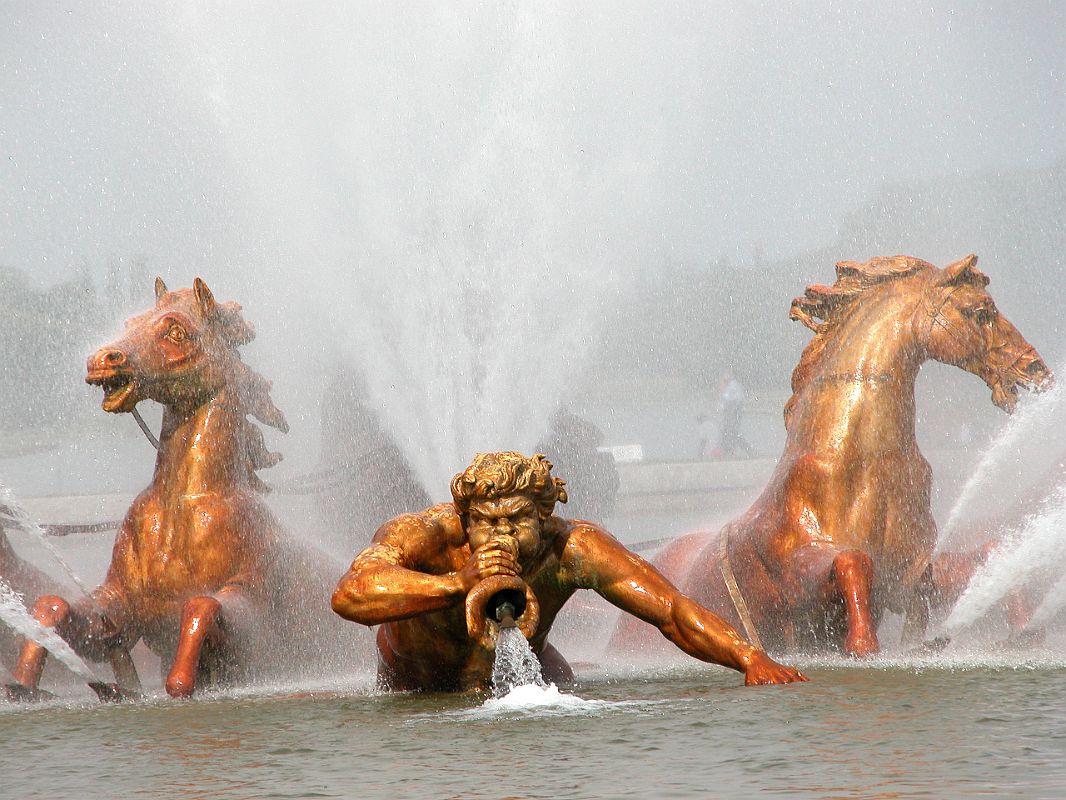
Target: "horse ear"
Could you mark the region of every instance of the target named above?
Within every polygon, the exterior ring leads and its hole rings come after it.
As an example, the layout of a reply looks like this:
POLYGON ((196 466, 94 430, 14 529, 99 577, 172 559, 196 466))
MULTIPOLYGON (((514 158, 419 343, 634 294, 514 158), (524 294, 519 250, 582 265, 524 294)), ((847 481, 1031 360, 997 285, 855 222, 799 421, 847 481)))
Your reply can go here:
POLYGON ((967 283, 983 287, 988 284, 989 279, 976 268, 977 258, 976 254, 970 254, 945 268, 937 284, 942 286, 959 285, 967 283))
POLYGON ((154 290, 157 304, 168 290, 162 278, 157 276, 155 280, 154 290))
POLYGON ((194 279, 194 293, 205 319, 210 319, 214 317, 217 305, 212 293, 206 284, 199 276, 194 279))

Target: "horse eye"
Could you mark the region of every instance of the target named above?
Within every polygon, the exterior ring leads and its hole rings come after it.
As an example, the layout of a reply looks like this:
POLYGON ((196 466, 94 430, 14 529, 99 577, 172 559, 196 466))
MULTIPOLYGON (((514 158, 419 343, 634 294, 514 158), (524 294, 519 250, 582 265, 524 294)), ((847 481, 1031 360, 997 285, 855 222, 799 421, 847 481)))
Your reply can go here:
POLYGON ((983 326, 990 325, 994 322, 996 315, 995 310, 987 307, 978 308, 974 313, 974 317, 977 324, 983 326))
POLYGON ((175 342, 180 342, 186 340, 186 332, 179 325, 172 325, 166 333, 167 338, 168 338, 175 342))

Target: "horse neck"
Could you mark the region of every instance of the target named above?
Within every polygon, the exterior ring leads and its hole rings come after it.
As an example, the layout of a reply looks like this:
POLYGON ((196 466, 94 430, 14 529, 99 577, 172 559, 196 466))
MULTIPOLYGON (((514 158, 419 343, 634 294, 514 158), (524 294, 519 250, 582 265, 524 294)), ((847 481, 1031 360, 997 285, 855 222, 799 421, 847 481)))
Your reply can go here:
POLYGON ((247 480, 240 434, 245 421, 244 416, 227 401, 227 390, 223 390, 196 408, 185 409, 169 406, 165 408, 153 484, 157 489, 187 495, 197 495, 211 492, 226 494, 236 492, 247 480))
POLYGON ((825 345, 817 367, 801 394, 790 423, 790 435, 798 435, 809 442, 811 434, 831 437, 835 447, 869 449, 874 448, 897 449, 915 444, 915 423, 914 387, 917 374, 927 355, 916 331, 914 305, 886 309, 883 303, 872 303, 855 309, 840 325, 825 345))

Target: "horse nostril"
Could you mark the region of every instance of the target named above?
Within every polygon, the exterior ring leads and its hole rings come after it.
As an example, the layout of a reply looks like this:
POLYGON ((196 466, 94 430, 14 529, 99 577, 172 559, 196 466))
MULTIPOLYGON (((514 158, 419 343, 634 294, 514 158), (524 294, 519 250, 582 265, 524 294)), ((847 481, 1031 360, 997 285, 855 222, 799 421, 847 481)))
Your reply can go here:
POLYGON ((104 353, 103 361, 109 366, 118 366, 124 364, 126 361, 126 356, 122 351, 114 350, 104 353))
POLYGON ((1031 362, 1026 366, 1025 371, 1026 374, 1034 377, 1046 374, 1048 371, 1045 364, 1040 360, 1038 359, 1031 362))

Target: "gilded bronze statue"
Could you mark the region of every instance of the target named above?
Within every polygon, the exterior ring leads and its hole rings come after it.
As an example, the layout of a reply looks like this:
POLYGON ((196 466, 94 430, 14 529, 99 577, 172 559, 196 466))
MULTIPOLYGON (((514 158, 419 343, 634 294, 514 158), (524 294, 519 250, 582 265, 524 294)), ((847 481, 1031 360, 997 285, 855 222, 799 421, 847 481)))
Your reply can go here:
MULTIPOLYGON (((886 610, 906 615, 905 638, 912 642, 924 635, 930 605, 938 595, 951 596, 980 562, 980 555, 934 557, 937 533, 930 506, 931 470, 916 443, 914 385, 920 366, 931 358, 979 375, 991 389, 993 403, 1010 413, 1020 387, 1043 388, 1053 377, 1036 351, 998 310, 986 288, 988 281, 971 255, 943 269, 910 256, 878 257, 864 263, 840 262, 834 286, 814 285, 792 303, 790 316, 815 332, 792 376, 793 395, 785 406, 786 446, 765 490, 745 514, 718 531, 686 535, 667 546, 655 563, 691 597, 746 630, 750 638, 777 652, 840 650, 857 658, 879 652, 878 626, 886 610)), ((614 642, 620 647, 645 633, 624 620, 614 642)))
MULTIPOLYGON (((253 339, 254 331, 235 303, 218 303, 205 283, 197 277, 193 288, 171 291, 157 278, 155 307, 127 321, 124 336, 89 356, 86 382, 104 388, 103 410, 114 413, 133 412, 140 401, 150 399, 165 406, 153 479, 129 509, 117 535, 106 579, 86 600, 71 603, 56 595, 41 596, 32 608, 36 619, 53 628, 85 659, 111 662, 119 688, 128 694, 140 691, 140 682, 129 651, 141 639, 169 665, 164 688, 175 698, 192 695, 203 671, 211 678, 223 678, 242 667, 248 649, 268 647, 274 604, 278 603, 278 524, 257 494, 266 488, 255 471, 277 464, 281 457, 266 450, 263 433, 247 416, 286 432, 286 421, 269 397, 270 384, 241 361, 237 348, 253 339)), ((43 647, 29 640, 22 648, 14 678, 31 693, 38 686, 47 653, 43 647)))
POLYGON ((567 501, 564 481, 551 475, 551 464, 542 454, 528 458, 517 452, 479 453, 468 468, 454 477, 451 486, 453 501, 386 521, 341 579, 332 599, 333 609, 344 618, 370 626, 378 626, 379 680, 388 689, 452 691, 485 688, 492 674, 494 637, 507 618, 493 612, 494 598, 510 595, 508 609, 544 666, 545 677, 559 682, 573 678, 568 663, 547 639, 556 616, 575 591, 590 588, 621 609, 655 625, 668 639, 691 656, 743 672, 747 684, 784 683, 806 679, 795 669, 778 664, 722 620, 683 595, 656 570, 593 522, 565 520, 554 513, 556 503, 567 501))

